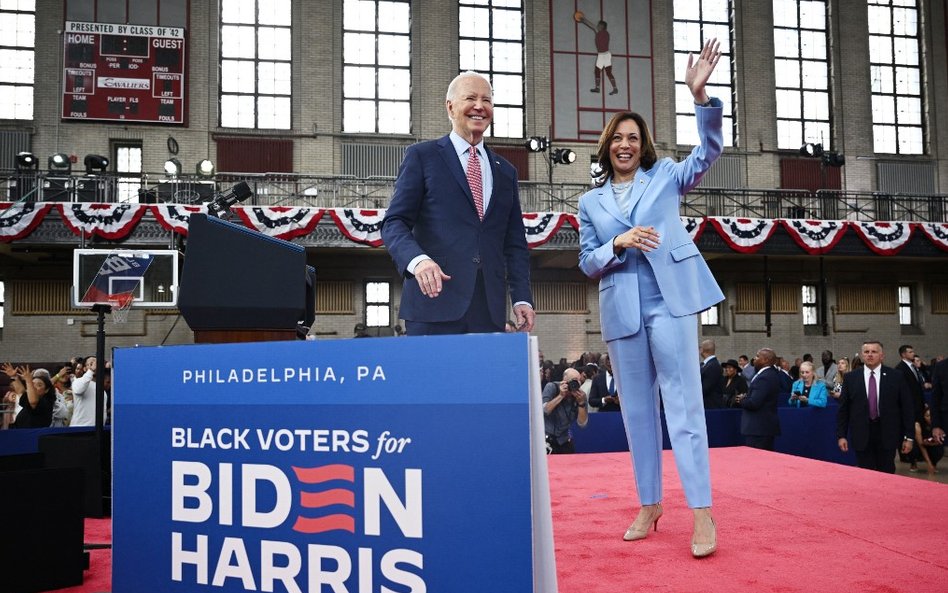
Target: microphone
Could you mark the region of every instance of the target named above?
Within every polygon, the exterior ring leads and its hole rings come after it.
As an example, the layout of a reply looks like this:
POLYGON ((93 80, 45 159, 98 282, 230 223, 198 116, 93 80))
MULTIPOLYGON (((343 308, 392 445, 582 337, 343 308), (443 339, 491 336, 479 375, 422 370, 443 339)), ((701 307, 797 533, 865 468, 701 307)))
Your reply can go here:
POLYGON ((224 193, 218 193, 214 200, 208 204, 209 213, 219 217, 222 214, 228 212, 230 207, 238 203, 243 201, 254 194, 246 182, 242 181, 235 185, 228 191, 224 193))

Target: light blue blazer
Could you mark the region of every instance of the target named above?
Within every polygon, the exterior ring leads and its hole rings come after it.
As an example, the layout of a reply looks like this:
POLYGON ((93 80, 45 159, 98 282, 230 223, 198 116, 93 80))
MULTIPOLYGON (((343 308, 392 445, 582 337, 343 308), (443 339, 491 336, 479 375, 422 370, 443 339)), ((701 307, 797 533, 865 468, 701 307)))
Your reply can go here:
POLYGON ((629 218, 624 217, 615 201, 610 180, 582 196, 579 203, 580 237, 579 267, 589 277, 599 279, 601 328, 603 339, 609 341, 633 335, 640 330, 641 315, 636 265, 642 260, 624 251, 617 256, 613 253, 613 238, 635 226, 655 226, 661 242, 657 249, 644 254, 653 271, 663 298, 673 316, 680 317, 700 312, 723 300, 724 296, 700 252, 681 223, 679 209, 681 196, 694 188, 722 151, 723 138, 722 129, 723 108, 720 99, 713 98, 710 107, 696 107, 700 143, 684 161, 676 162, 669 158, 660 159, 649 171, 639 170, 634 177, 629 218))
MULTIPOLYGON (((816 380, 811 386, 808 398, 808 406, 826 408, 828 399, 828 392, 824 381, 820 380, 816 380)), ((793 394, 802 394, 804 386, 803 380, 799 379, 793 383, 791 390, 791 398, 793 394)), ((788 405, 794 407, 801 407, 801 402, 797 400, 788 399, 788 405)))

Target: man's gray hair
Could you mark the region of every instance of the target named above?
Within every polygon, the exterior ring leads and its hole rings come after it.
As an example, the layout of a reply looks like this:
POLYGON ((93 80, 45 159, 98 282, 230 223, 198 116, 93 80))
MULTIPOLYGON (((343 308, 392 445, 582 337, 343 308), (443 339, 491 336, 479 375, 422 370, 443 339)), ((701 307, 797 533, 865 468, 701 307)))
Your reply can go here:
POLYGON ((458 84, 462 79, 466 78, 475 77, 480 78, 486 82, 491 89, 492 93, 492 87, 487 77, 477 72, 469 70, 461 73, 452 80, 448 87, 446 94, 446 101, 452 100, 456 92, 458 84))

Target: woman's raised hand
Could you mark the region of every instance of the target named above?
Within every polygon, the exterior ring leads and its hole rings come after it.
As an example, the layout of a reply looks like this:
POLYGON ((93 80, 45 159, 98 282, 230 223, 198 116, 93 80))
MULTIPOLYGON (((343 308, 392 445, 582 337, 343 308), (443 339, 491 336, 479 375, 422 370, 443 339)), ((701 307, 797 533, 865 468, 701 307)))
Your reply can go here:
POLYGON ((720 45, 716 38, 708 39, 696 61, 693 54, 689 54, 685 77, 685 81, 697 103, 702 104, 708 102, 708 97, 705 91, 705 86, 716 66, 721 55, 720 45))

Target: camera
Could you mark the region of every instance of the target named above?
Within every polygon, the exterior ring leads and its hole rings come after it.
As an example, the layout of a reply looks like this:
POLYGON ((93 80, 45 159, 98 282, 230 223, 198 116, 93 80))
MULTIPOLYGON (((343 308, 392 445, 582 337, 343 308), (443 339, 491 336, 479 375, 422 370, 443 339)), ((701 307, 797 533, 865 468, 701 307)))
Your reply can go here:
POLYGON ((569 391, 576 391, 580 390, 580 384, 578 380, 573 379, 568 381, 567 384, 569 391))

